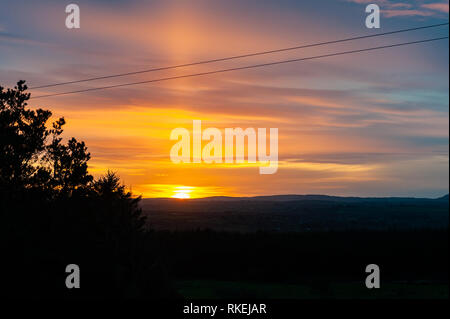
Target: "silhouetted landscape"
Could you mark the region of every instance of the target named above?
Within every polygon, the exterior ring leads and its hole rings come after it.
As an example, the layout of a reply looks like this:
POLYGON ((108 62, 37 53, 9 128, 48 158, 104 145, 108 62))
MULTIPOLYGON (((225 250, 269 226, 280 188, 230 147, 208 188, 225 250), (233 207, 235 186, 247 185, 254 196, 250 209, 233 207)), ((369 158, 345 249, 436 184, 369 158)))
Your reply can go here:
POLYGON ((0 14, 0 303, 5 317, 29 312, 33 317, 79 315, 118 316, 122 307, 127 318, 137 313, 150 319, 294 319, 344 317, 367 319, 446 316, 449 296, 449 61, 449 0, 334 0, 312 1, 278 0, 257 1, 219 0, 111 0, 55 1, 2 0, 0 14))
POLYGON ((218 197, 186 200, 172 199, 143 199, 140 204, 147 219, 147 227, 158 231, 153 233, 164 257, 165 262, 181 293, 186 297, 211 298, 326 298, 448 298, 448 218, 449 208, 448 195, 435 199, 409 198, 352 198, 315 195, 287 195, 244 198, 228 198, 218 197), (383 269, 383 291, 368 291, 363 282, 365 265, 375 262, 383 269))
POLYGON ((426 228, 431 229, 448 229, 449 217, 448 212, 449 204, 448 195, 435 199, 413 198, 371 198, 341 197, 317 195, 283 195, 281 196, 264 196, 244 198, 234 197, 217 197, 181 200, 175 199, 143 199, 140 204, 146 217, 149 226, 158 230, 185 230, 208 229, 222 231, 246 232, 251 231, 321 231, 370 230, 409 230, 426 228))
POLYGON ((88 173, 89 153, 85 144, 73 138, 64 143, 61 136, 65 121, 62 117, 48 127, 51 111, 27 109, 27 86, 21 80, 14 89, 0 89, 0 190, 2 273, 1 295, 7 297, 56 298, 161 298, 165 299, 228 298, 306 299, 313 298, 448 298, 448 195, 435 199, 407 198, 353 198, 312 195, 267 196, 250 198, 219 197, 190 200, 162 199, 140 199, 127 190, 115 173, 107 172, 97 179, 88 173), (364 286, 365 266, 372 263, 379 265, 382 271, 382 289, 369 290, 364 286), (65 285, 65 266, 74 263, 80 265, 83 289, 68 290, 65 285))

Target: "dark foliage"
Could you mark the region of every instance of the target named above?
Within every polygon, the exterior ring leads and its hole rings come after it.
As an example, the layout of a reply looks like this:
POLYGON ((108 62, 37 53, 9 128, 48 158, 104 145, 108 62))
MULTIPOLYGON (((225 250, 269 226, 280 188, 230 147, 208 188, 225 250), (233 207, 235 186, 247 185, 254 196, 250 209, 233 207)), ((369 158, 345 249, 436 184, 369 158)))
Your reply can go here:
POLYGON ((158 231, 154 235, 163 249, 165 261, 171 276, 183 280, 190 279, 307 284, 313 286, 321 283, 356 282, 363 285, 366 277, 365 266, 374 263, 380 266, 383 282, 433 282, 448 283, 448 230, 424 230, 402 231, 365 231, 285 233, 267 232, 242 233, 218 232, 209 230, 187 231, 158 231))
POLYGON ((65 122, 63 118, 56 120, 49 129, 47 123, 51 116, 51 111, 41 109, 33 110, 27 108, 27 100, 31 97, 24 82, 20 81, 14 89, 0 89, 0 229, 2 258, 1 275, 1 291, 4 296, 52 297, 166 297, 172 294, 164 274, 152 251, 152 246, 148 239, 149 235, 144 229, 145 220, 138 205, 140 198, 133 198, 131 193, 126 191, 116 175, 110 172, 96 181, 88 172, 88 163, 90 156, 84 143, 72 138, 63 144, 62 132, 65 122), (65 267, 69 264, 77 264, 80 268, 81 288, 68 290, 65 285, 65 267))

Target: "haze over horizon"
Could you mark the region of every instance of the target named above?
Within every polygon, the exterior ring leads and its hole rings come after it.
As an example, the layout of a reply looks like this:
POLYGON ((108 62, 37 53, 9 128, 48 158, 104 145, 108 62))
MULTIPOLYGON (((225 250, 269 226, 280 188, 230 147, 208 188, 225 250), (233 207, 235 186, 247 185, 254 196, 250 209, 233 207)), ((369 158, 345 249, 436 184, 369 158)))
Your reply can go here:
POLYGON ((289 198, 298 197, 322 197, 327 198, 325 197, 336 198, 352 198, 371 199, 394 198, 422 199, 447 199, 449 195, 448 193, 437 197, 413 197, 395 196, 391 197, 387 196, 386 197, 356 196, 340 196, 324 194, 289 194, 267 195, 243 196, 210 196, 202 197, 186 198, 172 197, 174 196, 168 197, 143 197, 142 199, 162 199, 185 200, 208 199, 219 199, 221 198, 238 199, 267 198, 276 198, 291 197, 289 198))
MULTIPOLYGON (((340 196, 379 197, 440 197, 449 193, 449 145, 448 40, 439 42, 402 47, 355 55, 350 55, 215 75, 31 100, 29 107, 51 109, 54 118, 64 116, 67 122, 64 135, 85 141, 92 156, 89 169, 97 177, 109 169, 116 172, 135 193, 144 197, 168 197, 193 198, 215 196, 248 196, 294 194, 326 194, 340 196), (228 127, 279 128, 279 154, 278 173, 271 175, 259 175, 257 165, 173 164, 168 153, 175 142, 169 140, 171 130, 180 126, 192 130, 192 120, 201 120, 204 128, 215 127, 221 130, 228 127)), ((34 3, 18 0, 5 3, 0 14, 0 86, 11 87, 22 78, 31 87, 35 86, 242 54, 438 23, 448 22, 448 1, 412 1, 401 3, 388 0, 379 1, 383 10, 381 30, 368 30, 364 25, 366 0, 323 1, 320 6, 286 0, 261 3, 257 1, 167 1, 156 3, 141 1, 106 1, 78 0, 81 11, 81 29, 68 31, 64 25, 66 3, 50 0, 34 3)), ((448 34, 448 27, 439 28, 252 58, 61 87, 32 90, 32 96, 214 70, 435 37, 448 34)))

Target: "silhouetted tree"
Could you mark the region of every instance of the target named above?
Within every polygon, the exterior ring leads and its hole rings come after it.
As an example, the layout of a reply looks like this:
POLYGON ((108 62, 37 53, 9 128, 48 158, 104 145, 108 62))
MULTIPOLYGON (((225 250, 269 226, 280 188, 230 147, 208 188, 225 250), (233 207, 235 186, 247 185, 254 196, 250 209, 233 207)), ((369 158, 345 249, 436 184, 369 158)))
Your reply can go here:
POLYGON ((47 123, 52 115, 51 111, 41 109, 33 110, 27 108, 27 101, 31 98, 24 81, 19 81, 13 89, 0 88, 0 246, 4 261, 1 265, 3 278, 0 288, 2 294, 10 296, 53 297, 137 297, 154 296, 162 297, 173 294, 160 267, 155 260, 148 234, 144 228, 145 221, 138 204, 141 197, 133 197, 131 192, 127 192, 116 174, 110 172, 96 180, 87 172, 90 155, 84 142, 79 142, 73 137, 63 144, 64 118, 59 118, 48 128, 47 123), (80 264, 83 280, 83 289, 68 290, 65 286, 65 266, 71 263, 80 264))
POLYGON ((54 195, 58 192, 65 194, 70 193, 80 188, 87 188, 94 178, 87 172, 87 163, 90 157, 84 142, 78 142, 73 136, 66 144, 62 144, 61 136, 65 122, 64 118, 60 118, 52 124, 52 128, 48 129, 46 125, 52 114, 50 111, 41 109, 33 110, 27 108, 27 103, 31 94, 26 93, 27 87, 24 81, 19 81, 13 90, 0 87, 0 182, 5 189, 16 192, 26 189, 46 189, 48 195, 54 195))
POLYGON ((3 185, 26 187, 31 186, 32 177, 36 174, 39 168, 33 167, 33 163, 37 161, 40 154, 45 148, 45 141, 49 133, 45 126, 47 121, 51 117, 51 112, 40 109, 35 111, 26 109, 26 102, 31 95, 24 92, 27 88, 23 81, 19 81, 15 89, 9 89, 5 91, 3 87, 0 88, 0 179, 3 185))
POLYGON ((131 192, 126 191, 124 185, 121 184, 119 178, 115 173, 108 171, 106 175, 101 177, 93 183, 93 187, 95 194, 101 201, 105 203, 110 211, 121 211, 121 216, 118 216, 118 223, 119 221, 123 227, 127 227, 132 232, 143 232, 146 219, 138 205, 142 197, 137 197, 133 198, 131 192))

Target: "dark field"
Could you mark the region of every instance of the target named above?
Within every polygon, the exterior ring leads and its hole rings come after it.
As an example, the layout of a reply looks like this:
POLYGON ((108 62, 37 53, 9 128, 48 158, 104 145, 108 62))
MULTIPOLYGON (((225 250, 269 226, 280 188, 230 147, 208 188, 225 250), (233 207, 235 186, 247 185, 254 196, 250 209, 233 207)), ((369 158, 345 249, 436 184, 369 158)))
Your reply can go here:
POLYGON ((433 199, 389 198, 372 199, 317 196, 275 196, 245 199, 221 198, 195 200, 143 199, 142 206, 153 233, 162 264, 178 293, 185 298, 238 298, 289 299, 352 298, 423 299, 448 298, 448 198, 433 199), (365 285, 365 266, 372 263, 378 264, 381 271, 381 288, 369 290, 365 285))
POLYGON ((376 289, 370 290, 365 287, 362 282, 330 284, 326 292, 322 293, 317 289, 308 285, 294 284, 264 283, 221 281, 194 280, 192 281, 181 281, 177 283, 178 292, 188 299, 227 299, 244 298, 267 299, 321 299, 325 298, 342 299, 423 299, 448 299, 449 293, 449 289, 447 284, 425 283, 401 283, 384 283, 382 289, 376 289))
POLYGON ((294 298, 448 298, 448 230, 418 230, 416 231, 325 232, 291 233, 240 233, 205 231, 153 232, 163 264, 178 291, 182 296, 190 298, 273 298, 277 299, 294 298), (381 268, 381 289, 368 290, 365 286, 365 266, 373 262, 381 268))
POLYGON ((150 227, 157 230, 184 230, 207 229, 222 231, 236 231, 240 232, 263 231, 289 232, 296 231, 325 231, 334 230, 339 231, 363 229, 368 230, 382 230, 393 229, 400 230, 423 229, 441 229, 448 228, 449 214, 448 197, 437 199, 389 198, 350 198, 319 196, 296 196, 291 195, 248 198, 227 198, 188 200, 162 199, 144 199, 141 203, 144 212, 147 216, 150 227))

